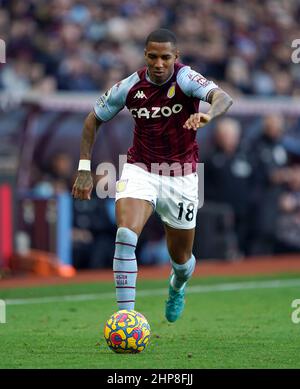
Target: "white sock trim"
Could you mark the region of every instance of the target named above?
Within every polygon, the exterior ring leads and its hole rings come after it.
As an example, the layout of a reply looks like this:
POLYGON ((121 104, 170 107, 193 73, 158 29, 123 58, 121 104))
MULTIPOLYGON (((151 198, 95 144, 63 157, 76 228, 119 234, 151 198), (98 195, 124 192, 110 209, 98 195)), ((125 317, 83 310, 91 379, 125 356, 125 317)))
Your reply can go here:
POLYGON ((185 286, 187 282, 191 277, 194 271, 196 262, 194 255, 192 255, 190 259, 183 264, 178 264, 171 259, 172 269, 170 284, 174 290, 178 291, 182 290, 185 286))

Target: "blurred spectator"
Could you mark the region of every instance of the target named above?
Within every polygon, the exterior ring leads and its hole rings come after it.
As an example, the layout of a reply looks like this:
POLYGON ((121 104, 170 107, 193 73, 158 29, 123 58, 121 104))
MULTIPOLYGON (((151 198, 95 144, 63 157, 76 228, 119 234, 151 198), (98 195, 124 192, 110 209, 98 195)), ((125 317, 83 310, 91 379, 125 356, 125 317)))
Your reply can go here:
POLYGON ((300 238, 299 240, 300 232, 300 164, 292 167, 286 172, 288 177, 286 188, 280 196, 279 199, 279 215, 277 220, 276 233, 276 244, 275 248, 277 253, 296 253, 300 251, 300 238))
POLYGON ((100 268, 111 267, 114 253, 114 246, 116 230, 114 216, 114 199, 99 199, 94 190, 90 201, 86 201, 74 200, 73 229, 73 261, 74 265, 77 269, 88 268, 100 268))
POLYGON ((252 254, 260 254, 273 253, 275 248, 274 246, 275 240, 276 222, 278 215, 278 211, 279 197, 288 178, 287 172, 288 156, 286 151, 282 144, 282 138, 285 127, 284 118, 278 114, 273 114, 265 117, 263 122, 262 133, 254 141, 250 149, 255 152, 254 181, 255 213, 255 219, 253 223, 255 236, 252 248, 252 254))
POLYGON ((53 155, 48 163, 44 168, 40 167, 39 171, 35 172, 35 179, 36 181, 33 185, 33 193, 45 197, 49 197, 58 193, 65 192, 70 192, 72 187, 73 181, 72 182, 74 170, 73 161, 72 157, 67 153, 59 151, 53 155))
POLYGON ((234 214, 234 223, 240 249, 241 253, 246 254, 248 247, 249 222, 248 217, 251 198, 251 190, 252 168, 249 157, 245 151, 241 146, 241 130, 239 122, 233 119, 227 118, 222 118, 217 122, 212 140, 213 144, 210 153, 204 161, 205 179, 205 201, 213 202, 231 207, 234 214))
MULTIPOLYGON (((74 266, 79 269, 84 268, 100 268, 111 267, 114 253, 114 246, 116 229, 115 214, 115 203, 114 198, 99 198, 99 182, 103 179, 104 175, 94 175, 94 187, 91 196, 91 200, 87 201, 73 200, 73 256, 74 266)), ((105 176, 105 182, 108 182, 105 176)))

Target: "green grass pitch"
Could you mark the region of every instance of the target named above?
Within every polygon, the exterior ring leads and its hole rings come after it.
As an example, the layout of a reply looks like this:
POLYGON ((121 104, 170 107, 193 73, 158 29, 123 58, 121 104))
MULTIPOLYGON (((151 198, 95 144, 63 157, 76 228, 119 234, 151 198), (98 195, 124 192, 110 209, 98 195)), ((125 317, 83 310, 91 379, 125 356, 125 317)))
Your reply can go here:
POLYGON ((117 310, 114 295, 114 287, 112 282, 103 282, 96 284, 79 284, 0 290, 0 298, 6 301, 6 324, 0 324, 0 368, 108 368, 112 369, 157 368, 300 368, 299 352, 300 324, 294 324, 291 319, 293 309, 291 304, 294 299, 300 298, 300 275, 286 275, 234 278, 195 278, 190 281, 186 296, 186 308, 183 316, 175 323, 169 324, 164 317, 164 304, 167 292, 167 281, 138 280, 136 309, 145 315, 151 327, 151 342, 143 353, 130 355, 115 354, 107 346, 103 337, 103 325, 110 315, 117 310))

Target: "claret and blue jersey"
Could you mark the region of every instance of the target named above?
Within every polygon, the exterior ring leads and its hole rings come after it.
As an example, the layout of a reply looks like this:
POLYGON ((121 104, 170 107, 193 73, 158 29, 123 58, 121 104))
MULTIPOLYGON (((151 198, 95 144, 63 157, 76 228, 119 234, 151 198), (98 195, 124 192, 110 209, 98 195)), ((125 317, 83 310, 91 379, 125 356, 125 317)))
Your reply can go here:
POLYGON ((147 66, 141 69, 116 84, 96 101, 94 108, 95 115, 102 121, 107 121, 111 119, 126 106, 132 115, 135 122, 133 146, 128 150, 127 159, 129 163, 144 163, 150 172, 152 163, 166 163, 171 164, 175 162, 182 164, 190 163, 194 172, 198 161, 198 146, 195 139, 196 135, 195 131, 183 128, 185 121, 193 114, 199 111, 200 100, 206 101, 209 92, 218 87, 215 83, 208 80, 188 66, 179 63, 175 63, 173 75, 164 84, 158 85, 152 82, 147 73, 147 66))

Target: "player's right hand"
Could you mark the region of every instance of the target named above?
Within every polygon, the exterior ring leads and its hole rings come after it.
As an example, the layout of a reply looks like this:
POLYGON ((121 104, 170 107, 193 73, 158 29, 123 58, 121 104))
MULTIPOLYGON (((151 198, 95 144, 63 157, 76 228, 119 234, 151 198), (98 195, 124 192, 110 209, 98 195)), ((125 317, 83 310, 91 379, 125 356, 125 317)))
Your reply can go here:
POLYGON ((93 187, 93 179, 90 171, 79 171, 76 179, 72 189, 72 194, 75 199, 86 200, 90 200, 91 198, 91 194, 93 187))

